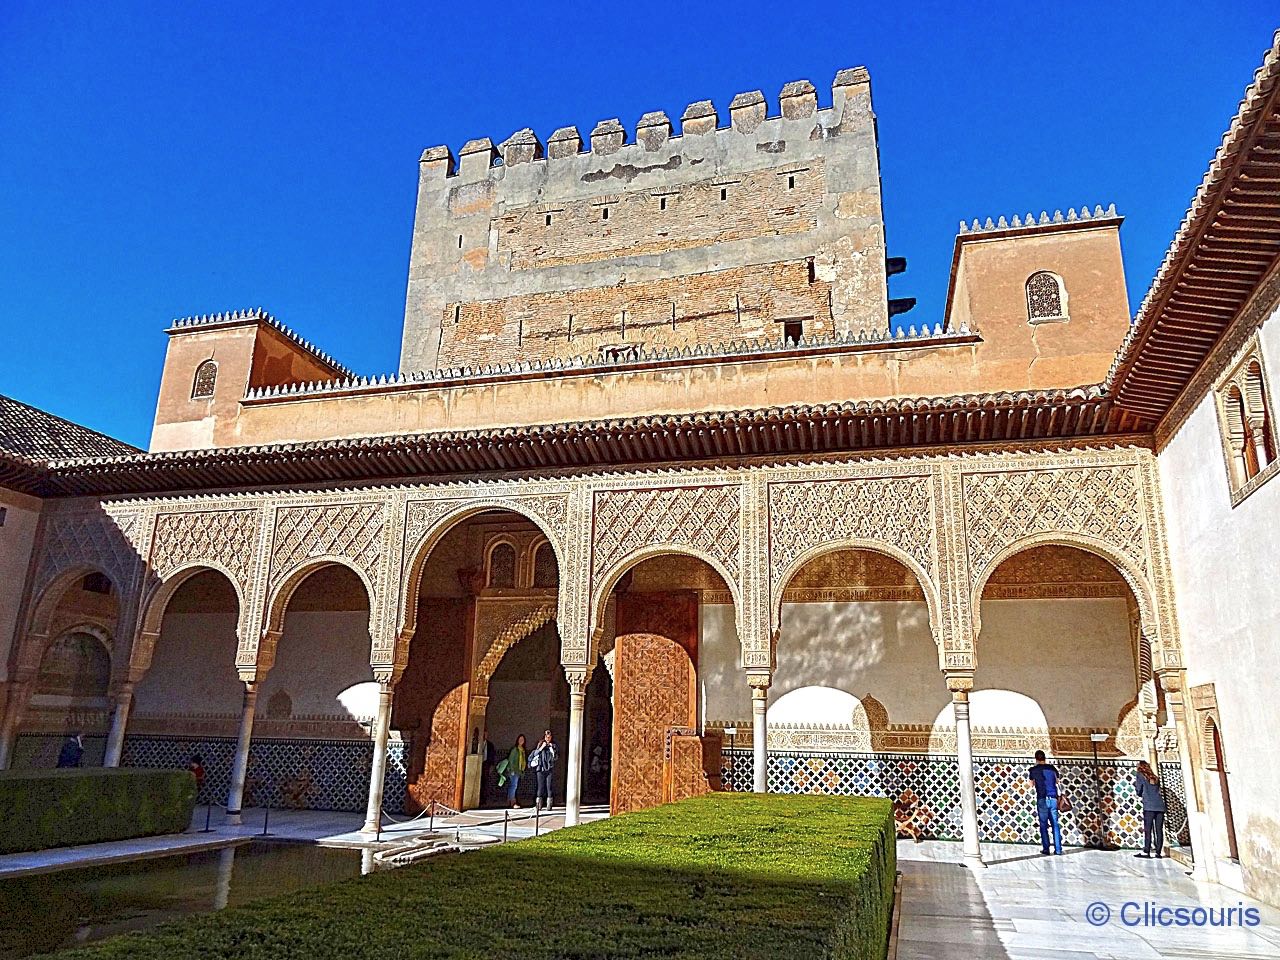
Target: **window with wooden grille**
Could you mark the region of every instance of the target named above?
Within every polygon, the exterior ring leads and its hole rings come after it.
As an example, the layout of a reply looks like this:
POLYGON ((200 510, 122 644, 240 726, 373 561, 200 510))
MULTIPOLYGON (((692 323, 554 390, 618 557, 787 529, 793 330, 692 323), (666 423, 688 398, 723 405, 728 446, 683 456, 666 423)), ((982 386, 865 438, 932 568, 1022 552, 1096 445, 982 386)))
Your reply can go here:
POLYGON ((1026 293, 1028 316, 1028 322, 1035 323, 1068 320, 1066 288, 1061 278, 1050 271, 1040 271, 1031 275, 1026 282, 1026 293))

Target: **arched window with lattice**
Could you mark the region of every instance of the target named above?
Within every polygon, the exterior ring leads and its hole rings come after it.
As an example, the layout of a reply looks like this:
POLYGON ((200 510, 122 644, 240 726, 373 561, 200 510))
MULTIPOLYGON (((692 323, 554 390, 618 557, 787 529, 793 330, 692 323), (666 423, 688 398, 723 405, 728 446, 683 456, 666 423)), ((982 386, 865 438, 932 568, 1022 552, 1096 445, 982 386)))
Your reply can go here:
POLYGON ((1068 319, 1067 291, 1060 276, 1048 271, 1038 271, 1030 276, 1026 282, 1026 291, 1028 322, 1035 324, 1041 322, 1064 321, 1068 319))
POLYGON ((538 588, 549 588, 558 586, 558 567, 554 551, 550 543, 544 542, 537 547, 534 555, 533 576, 533 587, 538 588))
POLYGON ((192 399, 206 399, 212 397, 215 390, 218 369, 215 360, 209 359, 204 361, 196 368, 191 394, 192 399))
POLYGON ((493 546, 489 553, 488 566, 487 586, 494 588, 511 588, 515 587, 516 569, 516 552, 514 547, 510 542, 502 541, 493 546))
POLYGON ((1218 413, 1231 488, 1233 505, 1238 503, 1271 476, 1280 471, 1276 429, 1271 412, 1268 381, 1262 356, 1256 338, 1245 350, 1233 368, 1220 379, 1216 388, 1218 413))

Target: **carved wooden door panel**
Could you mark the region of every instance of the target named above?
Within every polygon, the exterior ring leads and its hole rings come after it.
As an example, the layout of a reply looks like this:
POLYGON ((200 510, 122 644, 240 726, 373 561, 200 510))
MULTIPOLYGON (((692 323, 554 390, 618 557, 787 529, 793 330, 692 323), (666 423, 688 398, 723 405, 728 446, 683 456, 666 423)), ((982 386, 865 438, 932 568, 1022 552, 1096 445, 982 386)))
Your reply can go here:
POLYGON ((658 805, 663 802, 664 760, 668 729, 689 729, 696 721, 696 674, 690 655, 682 645, 667 637, 654 634, 629 634, 617 638, 615 670, 612 812, 619 813, 658 805))

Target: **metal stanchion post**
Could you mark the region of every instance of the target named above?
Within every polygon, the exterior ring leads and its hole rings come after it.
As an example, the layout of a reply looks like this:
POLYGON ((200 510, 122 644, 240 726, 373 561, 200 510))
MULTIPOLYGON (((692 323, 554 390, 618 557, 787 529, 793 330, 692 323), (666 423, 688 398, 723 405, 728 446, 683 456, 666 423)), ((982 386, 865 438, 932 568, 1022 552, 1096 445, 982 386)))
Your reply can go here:
POLYGON ((535 808, 535 837, 539 835, 540 825, 540 806, 536 805, 535 808))
POLYGON ((503 843, 507 842, 508 838, 508 830, 510 818, 510 812, 509 809, 504 812, 503 837, 503 843))
POLYGON ((262 833, 263 836, 268 835, 268 831, 270 811, 271 808, 269 802, 265 805, 264 822, 262 833))
POLYGON ((429 805, 429 832, 434 832, 434 819, 436 802, 432 800, 429 805))
POLYGON ((211 832, 211 828, 210 824, 212 803, 206 803, 206 822, 204 828, 201 832, 211 832))

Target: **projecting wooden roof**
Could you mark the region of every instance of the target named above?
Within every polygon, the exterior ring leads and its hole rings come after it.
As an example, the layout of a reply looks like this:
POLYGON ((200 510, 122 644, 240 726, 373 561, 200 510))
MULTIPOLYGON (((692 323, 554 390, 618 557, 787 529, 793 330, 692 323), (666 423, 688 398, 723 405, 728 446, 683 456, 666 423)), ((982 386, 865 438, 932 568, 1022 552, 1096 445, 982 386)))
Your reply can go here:
POLYGON ((473 476, 479 473, 529 472, 694 461, 724 462, 759 456, 801 456, 971 442, 1017 442, 1087 438, 1104 433, 1110 406, 1097 387, 1083 389, 864 402, 686 415, 660 416, 479 431, 448 432, 50 462, 37 488, 44 495, 132 494, 289 485, 473 476))
POLYGON ((1127 425, 1152 429, 1162 420, 1266 276, 1280 264, 1280 36, 1277 32, 1202 182, 1154 280, 1105 384, 1114 402, 1113 418, 1127 420, 1127 425))

